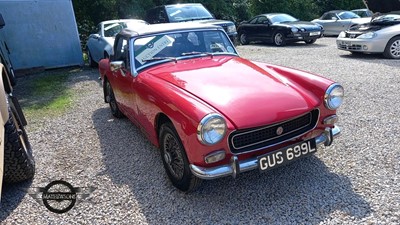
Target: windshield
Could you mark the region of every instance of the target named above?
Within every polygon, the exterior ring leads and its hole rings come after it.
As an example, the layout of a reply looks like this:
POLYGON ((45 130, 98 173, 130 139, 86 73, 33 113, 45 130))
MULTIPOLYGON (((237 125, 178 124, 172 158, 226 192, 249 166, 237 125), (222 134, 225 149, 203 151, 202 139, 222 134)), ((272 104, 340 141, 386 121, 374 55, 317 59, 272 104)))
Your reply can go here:
POLYGON ((342 19, 347 19, 360 18, 360 16, 359 16, 353 12, 347 11, 343 12, 342 12, 338 14, 339 18, 342 19))
POLYGON ((180 22, 192 20, 209 19, 213 19, 213 17, 209 11, 202 5, 181 5, 177 4, 179 5, 167 6, 166 8, 167 14, 169 18, 170 22, 180 22))
POLYGON ((278 14, 276 15, 271 15, 268 17, 271 21, 272 23, 276 23, 291 22, 298 21, 297 19, 289 15, 285 14, 278 14))
POLYGON ((204 56, 211 57, 214 55, 223 54, 237 54, 229 39, 227 37, 225 33, 220 30, 208 30, 204 31, 179 32, 141 37, 134 40, 134 56, 135 66, 137 69, 146 65, 174 60, 204 56))
POLYGON ((109 23, 105 23, 104 26, 104 36, 107 37, 115 37, 122 29, 127 28, 137 28, 142 26, 147 25, 147 22, 139 20, 133 20, 131 21, 122 21, 109 23))

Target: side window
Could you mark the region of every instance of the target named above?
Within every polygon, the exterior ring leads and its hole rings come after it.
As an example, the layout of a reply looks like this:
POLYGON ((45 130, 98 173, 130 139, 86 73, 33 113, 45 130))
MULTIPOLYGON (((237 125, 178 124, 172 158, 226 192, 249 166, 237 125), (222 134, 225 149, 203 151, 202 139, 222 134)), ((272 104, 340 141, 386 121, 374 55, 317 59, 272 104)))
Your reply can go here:
POLYGON ((259 24, 268 24, 268 19, 265 17, 259 17, 258 21, 256 22, 259 24))
POLYGON ((257 18, 253 18, 249 23, 252 24, 256 24, 259 17, 255 17, 257 18))

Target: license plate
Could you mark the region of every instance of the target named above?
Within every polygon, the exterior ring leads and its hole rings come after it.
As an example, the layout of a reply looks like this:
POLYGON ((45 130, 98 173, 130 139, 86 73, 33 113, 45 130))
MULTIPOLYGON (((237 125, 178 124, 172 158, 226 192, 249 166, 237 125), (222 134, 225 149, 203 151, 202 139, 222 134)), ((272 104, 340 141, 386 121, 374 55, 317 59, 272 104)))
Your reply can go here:
POLYGON ((320 35, 320 31, 316 32, 310 32, 310 36, 315 36, 320 35))
POLYGON ((288 164, 298 159, 314 153, 316 152, 316 143, 315 139, 311 139, 298 143, 297 143, 279 150, 266 154, 262 156, 258 157, 258 166, 261 172, 270 170, 274 168, 288 164))

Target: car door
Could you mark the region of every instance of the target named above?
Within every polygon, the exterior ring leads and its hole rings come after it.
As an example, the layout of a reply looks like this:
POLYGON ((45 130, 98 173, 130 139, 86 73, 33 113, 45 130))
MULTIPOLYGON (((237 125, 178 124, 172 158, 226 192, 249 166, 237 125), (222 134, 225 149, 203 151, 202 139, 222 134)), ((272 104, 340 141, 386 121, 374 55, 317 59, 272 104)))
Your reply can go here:
POLYGON ((263 41, 270 39, 273 34, 271 33, 273 32, 271 26, 270 20, 265 16, 260 16, 257 21, 257 22, 258 40, 263 41))
POLYGON ((130 48, 129 40, 117 34, 115 45, 116 43, 115 49, 114 47, 115 52, 112 58, 112 62, 122 62, 123 66, 119 69, 113 72, 111 78, 110 82, 114 92, 115 97, 117 101, 121 111, 123 111, 126 116, 133 120, 136 116, 135 106, 135 97, 136 99, 135 85, 136 77, 132 74, 131 70, 130 57, 130 48))
POLYGON ((321 21, 320 21, 324 28, 324 31, 325 35, 334 35, 338 34, 338 30, 341 29, 342 24, 339 17, 334 13, 326 13, 321 19, 321 21))
POLYGON ((257 21, 259 17, 254 17, 256 18, 251 19, 248 23, 244 25, 245 27, 244 31, 245 30, 246 31, 248 38, 250 38, 252 40, 256 40, 258 39, 260 35, 258 29, 257 30, 258 26, 257 21))

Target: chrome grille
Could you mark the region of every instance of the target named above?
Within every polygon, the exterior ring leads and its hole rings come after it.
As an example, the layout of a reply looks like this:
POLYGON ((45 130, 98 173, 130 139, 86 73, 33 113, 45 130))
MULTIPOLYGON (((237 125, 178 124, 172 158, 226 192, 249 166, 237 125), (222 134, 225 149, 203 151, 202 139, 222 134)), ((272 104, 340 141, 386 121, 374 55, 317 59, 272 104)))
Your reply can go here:
POLYGON ((262 148, 275 145, 299 136, 309 131, 315 127, 317 123, 319 115, 319 111, 320 110, 316 109, 306 114, 301 116, 290 120, 275 124, 263 127, 260 127, 243 130, 238 130, 232 133, 229 138, 229 142, 232 153, 241 153, 251 151, 262 148), (277 134, 279 129, 283 130, 282 134, 277 134))

